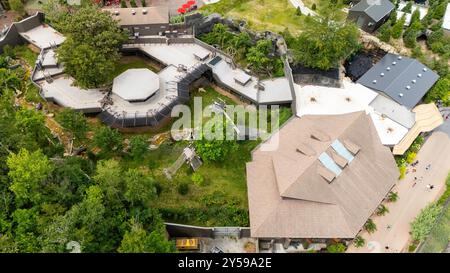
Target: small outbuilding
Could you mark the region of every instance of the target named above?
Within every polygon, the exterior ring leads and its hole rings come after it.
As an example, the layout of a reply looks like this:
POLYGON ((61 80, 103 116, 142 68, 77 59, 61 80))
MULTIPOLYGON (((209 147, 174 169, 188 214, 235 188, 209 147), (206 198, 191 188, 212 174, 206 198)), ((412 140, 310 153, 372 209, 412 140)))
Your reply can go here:
POLYGON ((160 88, 160 83, 159 76, 153 72, 148 69, 128 69, 114 79, 113 84, 112 93, 120 97, 124 100, 131 102, 140 102, 145 101, 155 94, 160 88))
POLYGON ((347 19, 355 22, 359 28, 367 32, 373 32, 385 22, 389 17, 391 13, 396 7, 388 0, 361 0, 350 9, 348 14, 347 19))

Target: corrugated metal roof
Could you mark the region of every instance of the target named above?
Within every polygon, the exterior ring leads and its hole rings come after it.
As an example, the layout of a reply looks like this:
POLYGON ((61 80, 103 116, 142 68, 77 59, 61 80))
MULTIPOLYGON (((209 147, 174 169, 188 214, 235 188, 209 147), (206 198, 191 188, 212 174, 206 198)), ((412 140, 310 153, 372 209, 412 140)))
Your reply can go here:
POLYGON ((350 11, 356 11, 363 12, 365 13, 375 21, 377 22, 387 15, 393 10, 395 6, 388 0, 361 0, 360 2, 350 9, 350 11))
POLYGON ((357 82, 367 87, 384 93, 398 103, 412 109, 422 98, 434 84, 438 80, 439 76, 433 71, 415 59, 410 58, 388 53, 374 66, 360 78, 357 82))

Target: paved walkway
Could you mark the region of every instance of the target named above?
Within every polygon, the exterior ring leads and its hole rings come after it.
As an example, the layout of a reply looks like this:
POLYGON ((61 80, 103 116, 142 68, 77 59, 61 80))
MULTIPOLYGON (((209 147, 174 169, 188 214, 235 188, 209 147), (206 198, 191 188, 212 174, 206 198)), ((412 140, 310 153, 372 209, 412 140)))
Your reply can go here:
POLYGON ((300 0, 289 0, 292 5, 296 8, 300 8, 301 12, 305 15, 309 15, 313 16, 317 15, 317 13, 313 11, 309 8, 305 6, 303 2, 300 0))
POLYGON ((417 156, 419 163, 416 167, 416 172, 410 171, 403 180, 399 181, 394 190, 398 192, 399 198, 396 203, 390 203, 386 204, 390 212, 383 216, 374 216, 373 219, 377 226, 377 231, 371 235, 364 231, 360 234, 366 241, 366 245, 361 248, 357 248, 350 246, 347 252, 403 252, 407 250, 410 237, 409 233, 410 229, 410 224, 425 206, 439 197, 445 189, 445 180, 450 169, 450 137, 442 131, 435 131, 424 144, 417 156), (434 185, 434 189, 430 190, 426 188, 428 184, 434 185), (430 170, 426 170, 427 164, 431 164, 430 170), (414 185, 414 177, 417 177, 416 185, 414 185), (388 245, 389 249, 385 248, 388 245))

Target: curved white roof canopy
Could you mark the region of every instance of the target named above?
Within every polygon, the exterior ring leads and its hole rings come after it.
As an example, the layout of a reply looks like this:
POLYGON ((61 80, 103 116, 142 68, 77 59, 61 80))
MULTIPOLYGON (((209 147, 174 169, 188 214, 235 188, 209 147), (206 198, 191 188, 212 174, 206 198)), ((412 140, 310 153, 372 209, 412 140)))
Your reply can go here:
POLYGON ((145 101, 159 90, 160 86, 159 76, 153 72, 148 69, 128 69, 114 79, 113 84, 112 92, 119 96, 123 99, 131 102, 136 101, 145 101))

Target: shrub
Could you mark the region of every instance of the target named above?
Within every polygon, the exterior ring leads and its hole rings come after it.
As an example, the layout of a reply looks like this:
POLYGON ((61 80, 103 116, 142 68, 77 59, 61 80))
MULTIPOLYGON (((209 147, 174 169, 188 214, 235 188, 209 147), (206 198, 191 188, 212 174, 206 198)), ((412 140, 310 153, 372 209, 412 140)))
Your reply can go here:
POLYGON ((330 253, 341 253, 345 252, 346 248, 344 244, 340 243, 335 243, 337 244, 334 244, 327 246, 327 251, 330 253))
POLYGON ((177 190, 180 195, 186 195, 189 191, 189 187, 187 183, 182 183, 178 185, 177 190))
POLYGON ((365 244, 365 240, 362 236, 358 235, 357 238, 356 236, 353 242, 354 246, 358 248, 363 247, 365 244))
POLYGON ((391 34, 391 30, 390 21, 388 21, 380 27, 378 37, 381 41, 385 42, 389 42, 390 40, 391 34))
POLYGON ((193 175, 192 173, 191 179, 194 184, 198 186, 203 186, 205 181, 204 177, 199 173, 194 173, 193 175))
POLYGON ((399 180, 403 179, 405 177, 406 173, 406 165, 403 165, 399 167, 400 177, 399 175, 399 180))
POLYGON ((316 10, 317 8, 316 4, 314 2, 311 7, 312 10, 316 10))
POLYGON ((295 15, 296 14, 297 16, 301 16, 302 14, 300 7, 297 7, 295 15))
POLYGON ((137 5, 135 1, 136 0, 130 0, 130 3, 131 7, 137 7, 137 5))
POLYGON ((436 220, 436 219, 442 210, 442 206, 435 204, 437 203, 433 203, 424 208, 411 224, 411 235, 414 240, 420 241, 426 238, 432 229, 436 220))
POLYGON ((364 227, 365 229, 368 233, 372 233, 376 231, 377 229, 376 224, 374 223, 372 219, 367 219, 369 220, 365 223, 364 227))
POLYGON ((414 160, 416 157, 416 153, 414 152, 408 152, 406 159, 406 162, 409 164, 411 164, 414 160))
POLYGON ((382 216, 389 212, 389 210, 385 205, 381 204, 377 209, 376 215, 377 214, 378 216, 382 216))
POLYGON ((127 8, 127 4, 126 4, 125 0, 121 0, 120 2, 121 8, 127 8))
POLYGON ((390 192, 388 195, 387 201, 388 200, 390 202, 395 202, 397 201, 399 197, 398 198, 398 193, 396 192, 390 192))
POLYGON ((146 0, 141 0, 141 3, 142 7, 146 7, 146 0))

